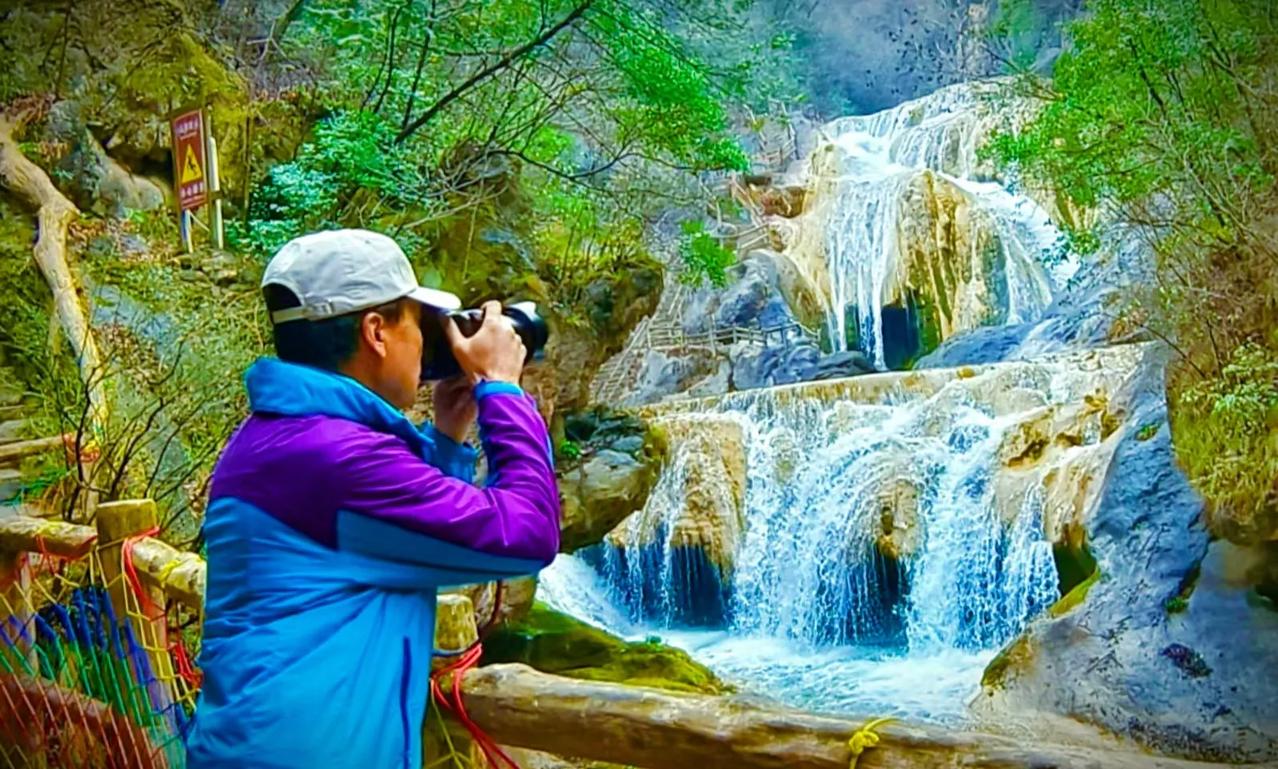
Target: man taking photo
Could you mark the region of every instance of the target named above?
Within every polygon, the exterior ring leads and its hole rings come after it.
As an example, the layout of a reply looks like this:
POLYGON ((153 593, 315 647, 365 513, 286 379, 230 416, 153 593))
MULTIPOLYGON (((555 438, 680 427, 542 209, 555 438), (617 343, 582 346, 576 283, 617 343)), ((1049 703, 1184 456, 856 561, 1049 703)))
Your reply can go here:
POLYGON ((201 664, 204 680, 187 749, 191 769, 231 767, 422 767, 420 734, 428 693, 437 588, 533 573, 549 563, 557 553, 559 505, 548 434, 533 400, 519 386, 526 348, 495 302, 487 303, 479 330, 467 338, 442 313, 460 307, 456 296, 418 286, 409 261, 392 239, 367 231, 345 230, 304 235, 283 246, 268 265, 262 282, 278 357, 256 361, 245 374, 251 413, 230 440, 215 469, 205 523, 208 575, 201 664), (417 428, 400 412, 413 404, 422 367, 423 312, 427 323, 441 322, 464 376, 435 385, 435 425, 417 428), (489 473, 485 489, 472 485, 476 452, 462 441, 476 417, 489 473))

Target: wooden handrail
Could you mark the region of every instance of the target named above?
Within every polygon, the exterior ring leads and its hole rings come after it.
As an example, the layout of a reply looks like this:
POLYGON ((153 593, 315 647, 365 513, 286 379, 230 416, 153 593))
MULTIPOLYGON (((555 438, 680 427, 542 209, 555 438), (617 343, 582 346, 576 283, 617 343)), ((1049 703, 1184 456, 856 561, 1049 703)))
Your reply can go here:
MULTIPOLYGON (((854 766, 849 740, 871 720, 827 716, 767 706, 729 696, 693 695, 625 685, 575 680, 541 673, 522 665, 490 665, 469 672, 463 682, 467 712, 498 743, 570 757, 656 769, 843 769, 854 766)), ((874 728, 878 745, 866 748, 854 764, 858 769, 950 769, 957 766, 991 769, 1014 769, 1049 766, 1064 769, 1207 769, 1219 766, 1106 748, 1067 746, 895 721, 874 728)))
POLYGON ((78 559, 88 554, 97 538, 97 531, 92 527, 26 516, 19 514, 0 519, 0 551, 14 553, 41 553, 69 559, 78 559))
MULTIPOLYGON (((140 575, 153 586, 162 590, 166 596, 197 609, 202 607, 206 577, 206 564, 196 553, 183 552, 151 536, 137 540, 132 549, 133 562, 140 575)), ((0 518, 0 552, 45 554, 70 559, 85 557, 94 547, 112 544, 100 542, 99 532, 93 527, 37 518, 19 514, 0 518)))
POLYGON ((0 464, 17 460, 63 447, 67 442, 73 438, 72 434, 67 434, 0 444, 0 464))

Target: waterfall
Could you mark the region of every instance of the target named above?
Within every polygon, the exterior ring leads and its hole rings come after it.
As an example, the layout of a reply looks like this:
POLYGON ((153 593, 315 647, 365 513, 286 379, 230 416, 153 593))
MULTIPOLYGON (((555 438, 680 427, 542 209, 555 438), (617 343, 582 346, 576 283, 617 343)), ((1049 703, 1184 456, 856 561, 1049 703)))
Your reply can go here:
MULTIPOLYGON (((931 172, 941 183, 952 185, 967 197, 973 213, 972 227, 990 231, 998 252, 990 271, 993 306, 988 308, 1000 322, 1019 323, 1035 320, 1052 300, 1054 286, 1074 273, 1074 261, 1061 258, 1061 237, 1044 211, 1029 198, 1012 193, 992 179, 992 169, 979 158, 979 148, 996 125, 979 92, 973 85, 960 85, 870 116, 842 118, 826 125, 822 131, 832 156, 816 152, 810 172, 826 200, 827 212, 822 222, 824 259, 829 279, 828 333, 835 349, 861 348, 881 370, 886 367, 883 308, 903 282, 904 259, 901 232, 903 218, 918 213, 903 208, 903 197, 922 172, 931 172), (851 339, 848 331, 854 322, 858 339, 851 339), (849 308, 855 308, 856 318, 848 318, 849 308)), ((985 264, 986 254, 975 252, 954 256, 971 266, 985 264)), ((963 328, 977 324, 984 319, 964 319, 963 328)), ((980 240, 969 234, 969 241, 975 250, 980 240)))
POLYGON ((609 589, 607 584, 593 568, 583 560, 570 556, 561 555, 547 568, 540 572, 538 579, 537 594, 538 599, 576 618, 596 626, 623 635, 630 635, 633 630, 629 618, 608 599, 609 589))
MULTIPOLYGON (((1051 544, 1044 533, 1044 494, 1036 487, 1013 505, 995 497, 996 480, 1004 468, 999 449, 1025 412, 990 404, 1012 387, 1031 388, 1053 402, 1080 401, 1087 391, 1086 377, 1060 377, 1033 370, 998 380, 993 373, 952 379, 932 392, 870 385, 874 398, 855 400, 836 390, 810 392, 801 386, 737 393, 658 420, 679 427, 670 458, 644 510, 630 517, 604 544, 580 556, 560 557, 544 582, 542 599, 626 637, 662 636, 730 678, 777 693, 794 705, 860 712, 890 712, 957 722, 991 655, 1060 596, 1051 544), (738 429, 746 460, 741 514, 745 524, 731 556, 732 568, 723 586, 705 577, 695 548, 678 547, 676 533, 686 512, 689 474, 717 461, 705 449, 726 440, 716 424, 738 429), (725 609, 719 622, 705 622, 705 604, 723 598, 725 609), (832 687, 827 675, 850 685, 832 687)), ((848 382, 882 379, 900 382, 910 375, 884 374, 848 382)), ((712 495, 729 495, 726 483, 711 487, 712 495)))
MULTIPOLYGON (((631 516, 600 545, 555 566, 575 587, 555 586, 547 600, 571 607, 571 590, 596 590, 600 578, 613 613, 586 606, 587 616, 622 634, 660 634, 739 683, 808 707, 958 720, 990 657, 1058 598, 1057 568, 1045 529, 1043 475, 1018 471, 1007 493, 1008 464, 1025 419, 1093 397, 1105 370, 1085 361, 1010 364, 975 370, 875 374, 850 380, 730 393, 713 401, 671 403, 658 416, 673 450, 644 510, 631 516)), ((977 86, 957 86, 880 113, 834 121, 823 128, 824 146, 810 157, 810 200, 783 256, 804 285, 828 287, 827 336, 836 349, 860 348, 882 369, 888 360, 883 312, 886 304, 913 313, 915 298, 928 300, 945 336, 985 324, 1036 321, 1077 266, 1059 247, 1059 233, 1036 202, 996 179, 978 149, 995 123, 977 86)))
POLYGON ((672 540, 674 521, 685 486, 688 463, 696 459, 690 452, 677 452, 656 483, 643 510, 630 516, 622 525, 630 542, 643 543, 628 554, 616 547, 604 547, 602 572, 613 590, 614 601, 621 606, 631 622, 653 617, 662 625, 667 626, 673 623, 677 615, 676 604, 678 597, 690 595, 686 585, 677 584, 675 577, 675 555, 672 540))
MULTIPOLYGON (((1058 596, 1051 546, 1043 536, 1041 495, 1033 494, 1007 521, 993 498, 992 477, 1001 468, 998 452, 1007 422, 968 402, 955 384, 932 397, 885 405, 802 399, 779 400, 773 391, 750 392, 723 404, 742 428, 747 460, 744 518, 748 523, 735 558, 727 615, 730 630, 741 635, 787 638, 810 645, 869 644, 921 650, 992 650, 1009 639, 1058 596), (884 515, 892 515, 912 543, 884 553, 884 515)), ((632 621, 677 627, 706 585, 671 543, 689 466, 706 459, 684 446, 677 447, 646 508, 623 523, 629 548, 606 546, 596 559, 616 601, 632 621)))

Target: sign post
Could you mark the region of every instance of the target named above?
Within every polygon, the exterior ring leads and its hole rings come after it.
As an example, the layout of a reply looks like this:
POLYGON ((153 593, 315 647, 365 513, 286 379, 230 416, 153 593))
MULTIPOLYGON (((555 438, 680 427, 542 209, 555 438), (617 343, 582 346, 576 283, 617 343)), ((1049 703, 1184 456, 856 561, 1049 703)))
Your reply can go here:
POLYGON ((209 187, 206 176, 207 158, 206 130, 203 111, 198 108, 175 114, 170 121, 174 164, 175 186, 177 193, 181 231, 185 249, 189 253, 193 250, 192 237, 192 212, 207 202, 209 197, 209 187))

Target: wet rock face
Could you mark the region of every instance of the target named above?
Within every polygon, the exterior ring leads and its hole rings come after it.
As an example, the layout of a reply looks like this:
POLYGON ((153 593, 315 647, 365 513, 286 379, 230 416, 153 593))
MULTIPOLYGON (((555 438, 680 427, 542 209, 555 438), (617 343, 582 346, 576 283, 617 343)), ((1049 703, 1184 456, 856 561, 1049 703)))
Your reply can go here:
POLYGON ((770 327, 792 322, 793 317, 779 289, 775 254, 764 249, 752 252, 731 271, 728 285, 721 289, 705 288, 695 292, 682 314, 684 332, 694 334, 709 331, 712 326, 725 327, 770 327))
POLYGON ((1111 239, 1122 244, 1113 247, 1115 252, 1101 259, 1088 261, 1035 322, 968 329, 944 340, 935 350, 918 361, 915 368, 940 368, 1014 360, 1026 360, 1043 355, 1098 347, 1115 342, 1149 341, 1149 336, 1138 329, 1131 333, 1122 332, 1114 321, 1125 291, 1133 283, 1145 281, 1151 268, 1150 256, 1134 238, 1129 239, 1116 229, 1111 235, 1111 239))
MULTIPOLYGON (((1211 760, 1274 761, 1278 753, 1278 677, 1267 674, 1278 667, 1278 612, 1265 594, 1265 556, 1211 538, 1203 523, 1202 504, 1174 463, 1168 429, 1140 430, 1166 422, 1162 366, 1149 364, 1140 373, 1131 398, 1111 406, 1130 414, 1114 437, 1115 447, 1099 478, 1094 512, 1081 521, 1098 570, 1084 595, 1033 623, 988 672, 984 697, 975 706, 981 712, 1041 710, 1062 714, 1135 739, 1155 750, 1211 760)), ((1087 486, 1074 477, 1061 485, 1075 490, 1061 498, 1075 499, 1087 486)))
POLYGON ((744 436, 740 425, 729 419, 700 416, 690 418, 678 417, 654 423, 672 445, 680 445, 680 453, 668 457, 662 482, 652 491, 644 508, 609 532, 606 541, 624 574, 633 566, 643 574, 670 572, 673 582, 686 587, 673 593, 674 606, 661 605, 671 597, 657 584, 627 584, 622 586, 623 600, 638 614, 646 615, 668 611, 681 624, 721 626, 728 618, 731 582, 744 532, 744 500, 747 480, 744 436))

